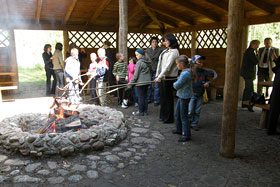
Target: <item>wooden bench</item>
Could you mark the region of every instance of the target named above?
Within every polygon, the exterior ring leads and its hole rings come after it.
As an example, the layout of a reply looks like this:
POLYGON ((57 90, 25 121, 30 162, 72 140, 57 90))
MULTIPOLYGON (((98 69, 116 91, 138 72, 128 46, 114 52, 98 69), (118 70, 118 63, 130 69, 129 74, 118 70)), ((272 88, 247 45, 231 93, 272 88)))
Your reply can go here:
MULTIPOLYGON (((270 110, 270 105, 268 104, 255 104, 252 106, 257 107, 262 109, 262 111, 261 116, 259 124, 259 128, 261 129, 264 129, 265 127, 266 118, 269 110, 270 110)), ((248 105, 249 107, 249 101, 243 101, 242 103, 245 105, 248 105)))
POLYGON ((2 103, 2 90, 17 90, 18 88, 18 86, 0 86, 0 103, 2 103))
POLYGON ((216 85, 212 84, 210 87, 211 91, 211 93, 210 97, 212 101, 215 101, 217 96, 217 90, 219 89, 223 89, 224 87, 224 85, 216 85))

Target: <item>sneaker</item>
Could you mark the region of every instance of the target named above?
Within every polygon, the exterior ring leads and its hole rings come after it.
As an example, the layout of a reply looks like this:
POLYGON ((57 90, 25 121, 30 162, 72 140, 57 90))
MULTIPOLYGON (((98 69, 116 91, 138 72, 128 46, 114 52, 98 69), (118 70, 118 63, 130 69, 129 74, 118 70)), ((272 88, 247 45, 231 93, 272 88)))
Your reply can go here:
POLYGON ((122 104, 123 104, 127 106, 128 104, 128 99, 123 99, 122 104))
POLYGON ((137 116, 135 115, 139 115, 139 111, 135 112, 132 112, 132 115, 137 116))
POLYGON ((134 106, 137 107, 138 107, 138 103, 135 103, 134 106))
POLYGON ((129 107, 126 105, 123 104, 125 103, 122 103, 121 108, 124 108, 125 109, 129 107))
POLYGON ((178 142, 185 142, 191 140, 191 138, 186 138, 180 137, 178 140, 178 142))

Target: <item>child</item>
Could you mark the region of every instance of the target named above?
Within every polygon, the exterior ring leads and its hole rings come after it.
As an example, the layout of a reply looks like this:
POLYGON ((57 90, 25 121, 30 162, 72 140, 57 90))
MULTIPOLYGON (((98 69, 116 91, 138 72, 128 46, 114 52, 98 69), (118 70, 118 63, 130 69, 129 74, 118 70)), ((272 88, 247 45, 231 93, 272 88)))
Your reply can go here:
POLYGON ((173 85, 173 87, 177 90, 176 94, 178 97, 175 113, 176 125, 176 130, 171 131, 174 134, 179 134, 183 135, 179 138, 178 142, 183 142, 187 141, 191 139, 190 122, 188 118, 188 108, 189 102, 192 96, 192 80, 195 75, 192 70, 192 64, 190 64, 190 68, 187 68, 188 64, 188 57, 185 55, 181 55, 176 58, 176 63, 178 70, 182 70, 182 71, 178 79, 173 85))
POLYGON ((209 82, 208 77, 211 76, 214 80, 217 76, 216 72, 213 70, 207 70, 202 68, 205 57, 200 55, 196 55, 192 58, 192 62, 194 63, 195 70, 198 80, 192 84, 193 90, 193 95, 189 104, 189 112, 188 114, 193 118, 191 126, 195 131, 198 131, 198 125, 200 114, 201 108, 203 101, 203 95, 205 91, 205 88, 209 87, 210 80, 209 82))
MULTIPOLYGON (((90 82, 90 92, 91 98, 97 98, 96 87, 96 78, 95 80, 97 65, 97 57, 96 53, 91 53, 90 56, 92 62, 89 67, 88 70, 87 75, 89 75, 92 80, 90 82)), ((94 100, 94 104, 98 105, 99 103, 98 101, 94 100)))
MULTIPOLYGON (((129 63, 127 67, 128 71, 128 82, 130 82, 133 77, 135 71, 136 65, 136 58, 134 57, 130 57, 129 59, 129 63)), ((138 105, 138 102, 137 89, 138 88, 134 87, 132 89, 132 95, 135 107, 139 106, 138 105)))
MULTIPOLYGON (((122 53, 118 53, 117 52, 116 57, 118 61, 114 64, 113 72, 112 72, 116 79, 118 85, 127 84, 128 76, 127 64, 128 63, 124 62, 124 58, 125 58, 123 54, 122 53)), ((128 100, 123 98, 124 88, 118 90, 118 104, 121 105, 122 108, 127 108, 128 100)))
POLYGON ((105 49, 101 48, 97 51, 98 56, 100 59, 97 65, 96 72, 96 77, 97 89, 98 87, 97 93, 99 97, 100 105, 103 106, 107 105, 108 103, 106 94, 106 90, 108 78, 108 74, 109 64, 105 55, 106 54, 105 49))
POLYGON ((142 116, 147 115, 148 108, 147 95, 148 85, 151 83, 149 83, 151 80, 151 75, 152 69, 151 62, 147 60, 146 56, 145 58, 145 53, 143 49, 137 49, 135 53, 137 60, 136 67, 133 78, 131 80, 128 86, 130 88, 132 87, 134 83, 139 83, 135 86, 137 87, 138 99, 138 111, 131 114, 136 115, 142 116))

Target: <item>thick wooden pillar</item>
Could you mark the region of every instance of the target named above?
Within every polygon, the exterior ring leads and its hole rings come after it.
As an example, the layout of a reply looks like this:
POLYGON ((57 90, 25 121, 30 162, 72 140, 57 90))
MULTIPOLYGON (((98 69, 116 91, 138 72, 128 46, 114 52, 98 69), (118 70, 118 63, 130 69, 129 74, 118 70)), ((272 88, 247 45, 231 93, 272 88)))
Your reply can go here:
POLYGON ((9 61, 10 71, 17 74, 15 75, 17 76, 12 76, 12 82, 15 82, 15 84, 13 85, 17 86, 19 81, 18 78, 18 68, 17 63, 16 50, 15 41, 14 30, 10 29, 8 35, 9 33, 9 48, 8 46, 9 54, 9 61))
POLYGON ((192 57, 197 54, 197 39, 196 41, 197 35, 197 31, 192 31, 191 46, 191 57, 192 57))
POLYGON ((70 53, 69 48, 69 39, 68 30, 64 30, 63 33, 63 39, 64 45, 63 43, 64 47, 64 59, 66 59, 66 52, 69 51, 70 53))
POLYGON ((118 51, 124 54, 126 61, 128 58, 127 42, 128 28, 128 0, 119 0, 119 20, 118 45, 118 51))
POLYGON ((241 49, 240 45, 242 42, 242 27, 244 19, 244 0, 229 0, 228 26, 228 33, 227 40, 228 40, 226 56, 226 62, 225 83, 224 92, 223 109, 222 124, 221 137, 220 154, 225 157, 234 157, 235 149, 235 137, 237 114, 238 95, 239 85, 240 69, 241 49))
MULTIPOLYGON (((244 53, 248 46, 248 29, 249 29, 248 25, 244 25, 246 26, 243 26, 242 38, 241 53, 242 54, 240 64, 240 69, 242 65, 243 56, 243 52, 244 53)), ((245 82, 243 78, 240 75, 239 90, 239 98, 240 102, 242 100, 243 92, 245 86, 245 82)))

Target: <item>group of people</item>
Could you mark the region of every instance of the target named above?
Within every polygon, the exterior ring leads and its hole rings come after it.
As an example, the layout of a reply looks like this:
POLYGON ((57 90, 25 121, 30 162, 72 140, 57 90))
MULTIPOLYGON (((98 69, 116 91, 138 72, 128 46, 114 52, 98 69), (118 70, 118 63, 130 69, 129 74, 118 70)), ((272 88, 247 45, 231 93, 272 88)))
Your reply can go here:
MULTIPOLYGON (((279 73, 279 63, 277 65, 277 60, 279 61, 279 49, 272 46, 272 38, 264 38, 264 47, 258 49, 260 44, 260 40, 252 40, 249 46, 243 54, 243 58, 241 70, 241 75, 245 81, 245 87, 243 93, 242 101, 250 101, 252 96, 254 92, 254 87, 253 82, 257 76, 257 82, 272 81, 273 76, 275 72, 275 76, 273 90, 270 99, 270 105, 271 105, 269 114, 268 119, 268 134, 270 135, 277 134, 276 127, 277 129, 277 122, 280 110, 277 106, 273 109, 274 105, 279 103, 278 99, 280 92, 276 90, 278 90, 280 85, 276 84, 279 78, 276 73, 279 73), (277 91, 278 95, 274 93, 277 91)), ((262 88, 258 83, 257 88, 257 93, 261 96, 263 92, 262 88)), ((250 112, 254 112, 252 105, 244 105, 242 102, 242 107, 247 107, 250 112)), ((265 95, 268 96, 268 89, 267 87, 265 95)))
MULTIPOLYGON (((111 63, 107 55, 108 54, 105 48, 101 48, 95 53, 90 54, 91 63, 89 66, 87 74, 90 80, 90 93, 96 104, 99 104, 103 106, 108 104, 108 86, 113 85, 114 90, 118 98, 118 104, 123 108, 128 108, 130 97, 135 106, 138 106, 138 110, 132 113, 133 115, 142 116, 148 115, 148 104, 153 101, 155 106, 160 106, 159 120, 166 124, 176 122, 176 127, 173 131, 174 134, 180 134, 179 142, 187 141, 191 139, 191 128, 198 130, 198 124, 200 116, 201 107, 203 102, 203 95, 210 82, 208 78, 217 78, 215 71, 208 70, 202 68, 205 57, 196 54, 193 58, 189 58, 185 55, 180 55, 178 50, 179 46, 176 37, 172 34, 166 34, 163 39, 164 47, 159 47, 159 41, 157 37, 152 37, 150 41, 152 47, 145 50, 140 48, 135 51, 135 57, 130 57, 127 64, 124 54, 118 52, 116 55, 117 62, 111 63), (176 89, 177 102, 175 112, 174 111, 174 98, 173 93, 176 89)), ((54 70, 54 73, 58 87, 63 88, 63 76, 65 75, 67 83, 72 83, 71 88, 75 88, 72 94, 76 94, 75 90, 79 90, 77 86, 80 81, 79 71, 80 63, 77 47, 71 50, 71 55, 64 63, 61 51, 63 46, 57 44, 54 56, 51 55, 50 48, 47 49, 43 55, 46 66, 54 70), (50 58, 45 58, 46 52, 50 58)), ((48 92, 49 81, 47 81, 47 94, 52 92, 48 92)), ((57 90, 53 84, 54 91, 57 90)))

